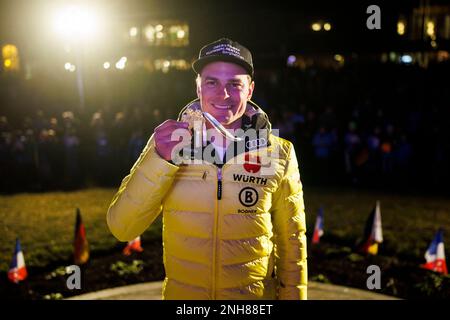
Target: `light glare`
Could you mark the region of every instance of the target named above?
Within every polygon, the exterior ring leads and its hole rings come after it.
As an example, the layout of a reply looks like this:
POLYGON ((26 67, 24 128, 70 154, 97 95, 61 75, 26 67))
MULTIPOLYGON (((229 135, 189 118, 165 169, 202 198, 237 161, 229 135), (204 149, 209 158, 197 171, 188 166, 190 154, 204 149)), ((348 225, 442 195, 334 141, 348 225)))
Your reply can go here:
POLYGON ((97 34, 99 25, 98 16, 91 10, 85 7, 71 6, 62 9, 54 14, 54 28, 57 33, 65 38, 80 40, 85 40, 92 37, 97 34))

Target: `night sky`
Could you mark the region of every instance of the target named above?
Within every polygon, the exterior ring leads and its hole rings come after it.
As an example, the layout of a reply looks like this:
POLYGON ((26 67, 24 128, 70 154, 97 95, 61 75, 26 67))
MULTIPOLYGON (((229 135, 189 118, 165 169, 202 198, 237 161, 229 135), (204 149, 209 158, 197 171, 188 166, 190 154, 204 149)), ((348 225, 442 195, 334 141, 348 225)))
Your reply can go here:
MULTIPOLYGON (((190 26, 190 47, 195 51, 204 44, 223 36, 232 38, 246 44, 253 49, 259 51, 270 51, 274 47, 280 47, 290 52, 325 52, 338 50, 381 51, 395 46, 398 41, 395 30, 399 13, 407 14, 425 0, 375 1, 364 0, 358 1, 246 1, 238 0, 216 1, 197 1, 189 0, 179 1, 167 0, 163 1, 121 0, 100 0, 87 2, 104 8, 110 24, 116 21, 141 21, 147 19, 178 19, 187 21, 190 26), (367 30, 366 25, 367 15, 366 10, 370 4, 378 4, 381 9, 381 30, 367 30), (325 19, 332 23, 333 29, 329 32, 313 33, 310 28, 311 23, 319 19, 325 19)), ((44 43, 46 30, 42 27, 49 21, 45 14, 51 6, 65 1, 48 1, 2 0, 0 14, 0 42, 19 41, 23 42, 34 41, 44 43)), ((429 4, 442 4, 443 0, 429 0, 429 4)))

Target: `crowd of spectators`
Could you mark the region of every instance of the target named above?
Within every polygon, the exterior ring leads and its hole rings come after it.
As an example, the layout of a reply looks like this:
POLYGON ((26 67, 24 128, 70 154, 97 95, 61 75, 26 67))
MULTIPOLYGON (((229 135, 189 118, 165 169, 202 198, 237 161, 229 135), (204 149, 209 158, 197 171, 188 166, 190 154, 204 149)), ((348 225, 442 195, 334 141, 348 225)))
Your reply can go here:
MULTIPOLYGON (((448 190, 450 154, 449 109, 449 81, 441 76, 449 71, 449 64, 441 63, 425 69, 415 66, 371 63, 367 64, 350 64, 338 69, 324 69, 311 67, 303 70, 295 68, 263 69, 256 73, 256 85, 254 99, 268 114, 274 128, 279 130, 280 136, 293 141, 297 150, 303 182, 307 185, 343 185, 405 189, 423 188, 448 190)), ((99 107, 86 106, 83 111, 73 107, 59 112, 41 107, 13 122, 0 111, 0 192, 42 191, 60 189, 72 189, 93 186, 117 186, 139 156, 155 126, 168 118, 175 118, 181 107, 195 97, 193 74, 157 74, 160 89, 134 97, 128 106, 110 104, 99 107), (139 105, 133 106, 134 101, 140 101, 139 105)))

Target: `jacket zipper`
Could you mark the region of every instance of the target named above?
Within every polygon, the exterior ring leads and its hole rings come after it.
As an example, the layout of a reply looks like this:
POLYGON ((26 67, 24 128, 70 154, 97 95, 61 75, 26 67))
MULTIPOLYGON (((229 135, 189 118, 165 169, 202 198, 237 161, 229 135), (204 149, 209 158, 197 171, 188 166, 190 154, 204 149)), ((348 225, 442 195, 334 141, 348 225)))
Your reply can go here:
POLYGON ((219 232, 219 205, 218 201, 222 199, 222 166, 217 166, 217 199, 215 207, 215 223, 214 228, 213 261, 213 268, 212 273, 213 271, 212 294, 212 299, 216 300, 216 283, 217 261, 219 260, 218 253, 218 247, 217 249, 218 243, 217 236, 219 232))
POLYGON ((221 200, 222 196, 222 168, 220 167, 218 167, 217 176, 218 180, 217 191, 217 199, 220 200, 221 200))

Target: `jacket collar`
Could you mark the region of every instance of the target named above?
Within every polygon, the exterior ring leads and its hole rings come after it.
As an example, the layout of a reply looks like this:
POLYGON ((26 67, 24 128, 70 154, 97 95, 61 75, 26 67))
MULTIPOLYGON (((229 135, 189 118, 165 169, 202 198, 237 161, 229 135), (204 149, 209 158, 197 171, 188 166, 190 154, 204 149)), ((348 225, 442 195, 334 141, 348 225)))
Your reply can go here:
MULTIPOLYGON (((243 130, 245 139, 240 142, 232 142, 225 153, 225 159, 221 159, 213 152, 215 159, 215 163, 220 166, 228 160, 242 153, 256 150, 270 146, 271 124, 267 115, 257 104, 250 100, 247 103, 246 110, 242 118, 242 124, 241 129, 243 130), (256 139, 251 139, 247 136, 244 133, 251 129, 254 129, 257 134, 256 139)), ((183 107, 178 116, 177 120, 180 121, 182 117, 187 111, 189 109, 194 110, 200 110, 201 108, 199 99, 197 98, 189 103, 184 107, 183 107)), ((195 150, 194 145, 194 141, 192 138, 191 145, 191 159, 199 159, 202 157, 204 149, 210 144, 209 140, 206 145, 202 146, 202 150, 195 150)))
MULTIPOLYGON (((271 124, 266 113, 255 103, 250 100, 247 103, 246 110, 242 118, 242 126, 241 128, 245 131, 251 128, 257 130, 263 129, 267 129, 271 132, 271 124)), ((197 110, 201 110, 200 102, 198 98, 189 103, 183 107, 178 116, 177 121, 181 120, 182 116, 188 109, 197 110)))

